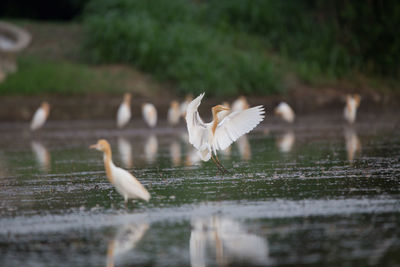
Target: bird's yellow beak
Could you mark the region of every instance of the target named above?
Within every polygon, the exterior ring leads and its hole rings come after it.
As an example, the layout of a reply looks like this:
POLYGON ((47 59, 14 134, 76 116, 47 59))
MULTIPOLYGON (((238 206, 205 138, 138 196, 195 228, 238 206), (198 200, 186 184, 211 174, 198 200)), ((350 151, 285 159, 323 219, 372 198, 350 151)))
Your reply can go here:
POLYGON ((225 110, 227 111, 231 109, 228 107, 222 106, 223 107, 220 109, 225 110))
POLYGON ((92 149, 98 149, 98 145, 96 144, 92 144, 94 145, 90 145, 89 148, 92 149))

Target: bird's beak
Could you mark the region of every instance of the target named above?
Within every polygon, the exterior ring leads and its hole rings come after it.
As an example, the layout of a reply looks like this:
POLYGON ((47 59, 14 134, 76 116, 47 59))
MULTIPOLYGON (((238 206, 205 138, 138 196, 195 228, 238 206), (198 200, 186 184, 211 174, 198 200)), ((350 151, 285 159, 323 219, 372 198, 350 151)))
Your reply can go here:
POLYGON ((89 148, 92 149, 98 149, 98 145, 96 144, 92 144, 94 145, 90 145, 89 148))
POLYGON ((223 105, 222 109, 228 111, 231 109, 228 107, 224 107, 223 105))

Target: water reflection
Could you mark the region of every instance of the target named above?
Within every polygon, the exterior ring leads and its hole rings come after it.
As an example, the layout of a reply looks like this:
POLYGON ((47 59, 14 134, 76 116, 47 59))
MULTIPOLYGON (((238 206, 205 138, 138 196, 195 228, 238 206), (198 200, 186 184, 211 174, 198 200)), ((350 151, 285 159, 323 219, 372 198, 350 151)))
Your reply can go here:
POLYGON ((233 146, 228 146, 230 147, 225 148, 227 149, 221 150, 221 154, 225 156, 226 158, 230 158, 231 154, 231 149, 232 151, 231 147, 233 146))
POLYGON ((214 265, 223 266, 232 263, 240 263, 238 262, 257 264, 265 264, 269 262, 269 248, 266 240, 260 237, 250 233, 240 224, 233 220, 219 216, 212 216, 211 218, 203 219, 199 219, 192 221, 192 229, 190 239, 190 258, 191 266, 198 267, 209 265, 214 265))
POLYGON ((356 153, 360 153, 361 151, 362 146, 360 141, 357 135, 355 130, 351 127, 347 127, 344 129, 345 145, 346 145, 347 157, 350 164, 352 164, 356 153))
POLYGON ((148 164, 154 163, 154 161, 155 161, 158 149, 158 141, 156 135, 152 134, 147 139, 144 145, 144 147, 145 157, 148 164))
POLYGON ((244 135, 238 139, 237 142, 238 147, 240 155, 243 160, 250 160, 251 156, 251 150, 250 145, 248 140, 247 135, 244 135))
POLYGON ((177 166, 180 165, 181 161, 181 148, 180 144, 176 141, 173 141, 170 145, 169 151, 170 149, 170 155, 172 162, 173 166, 177 166))
POLYGON ((51 158, 50 154, 45 146, 39 141, 31 141, 31 148, 34 154, 36 160, 39 166, 42 171, 49 172, 51 167, 51 158))
POLYGON ((128 140, 123 137, 119 137, 118 140, 118 149, 121 161, 126 168, 131 168, 133 165, 132 152, 132 148, 131 144, 128 140))
POLYGON ((287 132, 277 139, 276 144, 280 151, 281 152, 285 153, 290 152, 295 142, 295 135, 293 131, 291 130, 287 131, 287 132))
POLYGON ((142 223, 140 224, 130 224, 126 225, 119 229, 114 238, 114 239, 109 242, 107 252, 107 267, 113 267, 116 260, 124 254, 134 249, 137 244, 143 237, 146 232, 149 228, 149 225, 146 223, 142 223))
POLYGON ((190 149, 189 147, 186 157, 185 165, 188 166, 196 165, 200 164, 201 160, 200 156, 199 155, 197 150, 191 147, 190 149))

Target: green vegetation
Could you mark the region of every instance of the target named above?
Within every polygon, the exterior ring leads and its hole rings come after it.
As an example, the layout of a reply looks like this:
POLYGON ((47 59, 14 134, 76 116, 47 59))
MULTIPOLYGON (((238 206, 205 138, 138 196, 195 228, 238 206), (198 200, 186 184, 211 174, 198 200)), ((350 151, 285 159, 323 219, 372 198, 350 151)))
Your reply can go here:
POLYGON ((181 93, 205 91, 215 94, 265 94, 281 92, 285 87, 285 75, 292 72, 304 82, 311 83, 327 79, 348 78, 360 73, 380 77, 397 77, 399 73, 400 45, 400 38, 397 38, 395 26, 400 24, 400 5, 395 1, 384 1, 361 2, 339 1, 335 2, 316 0, 299 1, 251 0, 210 0, 201 2, 185 0, 170 1, 158 0, 145 1, 135 0, 91 0, 83 15, 87 36, 85 45, 93 62, 127 62, 143 70, 154 74, 161 79, 174 81, 181 93))
POLYGON ((282 91, 282 83, 274 62, 267 57, 263 56, 264 52, 253 48, 249 46, 242 48, 235 45, 235 34, 226 33, 199 23, 201 16, 201 8, 186 0, 176 1, 128 1, 124 0, 112 1, 104 1, 94 1, 89 5, 85 23, 88 37, 86 44, 87 50, 95 62, 128 62, 145 71, 153 73, 161 79, 176 81, 178 90, 182 93, 191 92, 198 93, 204 91, 211 94, 232 95, 239 93, 275 93, 282 91))
POLYGON ((61 61, 52 61, 27 57, 23 57, 18 62, 19 70, 13 74, 9 75, 3 83, 0 83, 0 94, 21 94, 28 95, 46 93, 73 94, 80 93, 80 94, 93 91, 114 91, 116 90, 114 81, 111 78, 94 71, 84 65, 76 63, 72 63, 61 61))

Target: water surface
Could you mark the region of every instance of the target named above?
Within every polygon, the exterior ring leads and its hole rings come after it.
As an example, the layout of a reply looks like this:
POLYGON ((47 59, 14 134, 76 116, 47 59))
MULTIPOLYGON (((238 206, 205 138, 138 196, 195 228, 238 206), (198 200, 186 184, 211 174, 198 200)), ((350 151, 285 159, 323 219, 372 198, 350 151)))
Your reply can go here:
POLYGON ((400 149, 399 120, 397 115, 376 117, 366 114, 352 127, 346 126, 339 117, 325 116, 300 116, 294 125, 287 125, 269 118, 259 127, 220 154, 221 161, 233 173, 220 175, 212 162, 202 163, 188 142, 184 127, 171 128, 163 124, 155 130, 146 129, 141 122, 133 121, 128 128, 121 131, 114 129, 114 122, 104 121, 49 122, 41 133, 30 134, 25 123, 0 123, 0 266, 98 266, 183 265, 202 266, 225 265, 322 265, 335 266, 348 264, 360 266, 400 265, 400 149), (106 180, 101 153, 87 148, 99 138, 107 138, 112 146, 114 163, 134 173, 147 188, 153 197, 148 204, 137 200, 125 207, 122 198, 106 180))

